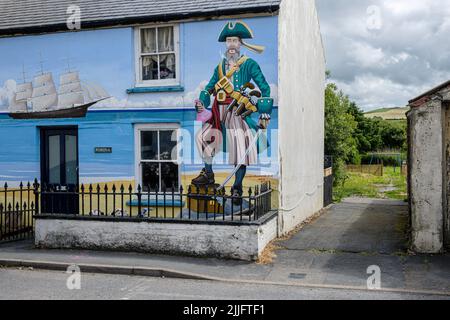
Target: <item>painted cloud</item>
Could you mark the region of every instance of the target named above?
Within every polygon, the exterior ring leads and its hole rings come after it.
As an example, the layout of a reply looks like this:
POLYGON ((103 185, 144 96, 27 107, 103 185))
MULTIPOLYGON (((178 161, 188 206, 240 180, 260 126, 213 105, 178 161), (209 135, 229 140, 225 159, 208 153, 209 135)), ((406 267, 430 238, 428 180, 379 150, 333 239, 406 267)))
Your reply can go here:
POLYGON ((16 88, 16 82, 13 80, 8 80, 4 83, 3 87, 0 87, 0 111, 4 111, 8 109, 9 104, 12 98, 16 88))
MULTIPOLYGON (((122 99, 118 99, 114 97, 97 104, 94 109, 117 109, 126 108, 130 109, 149 108, 183 108, 192 107, 195 99, 199 97, 201 91, 204 89, 208 82, 207 80, 203 81, 193 90, 184 94, 175 94, 153 95, 158 98, 141 100, 122 99)), ((278 105, 278 87, 275 83, 270 85, 275 105, 278 105)))

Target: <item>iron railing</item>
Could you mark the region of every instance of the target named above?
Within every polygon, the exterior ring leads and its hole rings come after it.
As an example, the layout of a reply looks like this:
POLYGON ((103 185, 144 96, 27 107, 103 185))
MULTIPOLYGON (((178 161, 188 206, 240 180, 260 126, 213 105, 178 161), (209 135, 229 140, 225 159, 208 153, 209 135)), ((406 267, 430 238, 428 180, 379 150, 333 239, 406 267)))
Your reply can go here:
POLYGON ((152 220, 167 219, 181 221, 185 220, 240 221, 257 221, 272 211, 272 188, 269 182, 249 189, 241 196, 234 196, 229 193, 229 189, 220 191, 213 187, 208 188, 190 187, 185 190, 182 186, 178 189, 172 188, 162 192, 152 191, 150 187, 143 188, 139 185, 135 190, 132 185, 126 186, 122 185, 118 186, 105 184, 72 186, 66 188, 56 185, 39 185, 36 181, 34 192, 37 200, 36 215, 70 215, 77 218, 92 217, 103 217, 121 219, 143 219, 152 220))
POLYGON ((35 195, 36 185, 29 183, 26 184, 20 183, 18 188, 10 188, 6 182, 1 190, 0 188, 0 242, 7 241, 12 241, 32 238, 34 226, 33 216, 36 212, 36 199, 35 195))

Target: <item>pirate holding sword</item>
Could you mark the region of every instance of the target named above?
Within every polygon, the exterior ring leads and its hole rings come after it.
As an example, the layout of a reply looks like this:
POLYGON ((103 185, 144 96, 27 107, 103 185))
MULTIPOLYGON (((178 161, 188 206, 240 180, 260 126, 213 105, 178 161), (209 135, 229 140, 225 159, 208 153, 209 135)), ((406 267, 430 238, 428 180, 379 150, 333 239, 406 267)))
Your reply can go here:
MULTIPOLYGON (((207 186, 216 184, 212 165, 214 156, 220 151, 223 143, 223 133, 226 132, 226 150, 229 154, 229 163, 235 166, 233 173, 235 180, 232 191, 233 196, 240 198, 243 193, 243 182, 248 166, 257 164, 258 146, 258 141, 261 137, 261 130, 266 130, 270 122, 273 105, 270 88, 257 62, 241 54, 241 47, 243 46, 254 52, 261 53, 266 48, 245 43, 243 39, 253 39, 253 32, 243 21, 227 22, 219 37, 219 41, 226 44, 226 55, 216 68, 210 81, 200 95, 199 99, 195 101, 196 110, 200 114, 208 113, 209 117, 196 137, 196 143, 205 165, 199 176, 191 182, 197 186, 207 186), (258 124, 250 117, 255 112, 259 113, 258 124), (214 97, 211 113, 207 109, 211 103, 211 96, 214 97), (259 90, 253 85, 252 81, 256 84, 259 90)), ((231 179, 231 175, 220 188, 231 179)))

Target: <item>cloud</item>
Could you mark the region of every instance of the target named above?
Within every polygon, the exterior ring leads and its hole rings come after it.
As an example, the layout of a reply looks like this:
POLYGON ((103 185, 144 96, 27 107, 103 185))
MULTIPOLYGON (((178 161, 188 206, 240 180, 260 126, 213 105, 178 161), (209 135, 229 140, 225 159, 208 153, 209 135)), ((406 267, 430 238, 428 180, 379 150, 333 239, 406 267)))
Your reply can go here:
MULTIPOLYGON (((95 109, 107 109, 130 108, 130 109, 137 108, 135 109, 144 108, 159 108, 192 107, 194 104, 194 100, 199 98, 200 92, 204 89, 208 82, 205 80, 200 83, 194 90, 189 92, 185 94, 165 94, 156 99, 149 99, 132 101, 128 99, 117 99, 116 96, 101 102, 95 106, 95 109)), ((148 97, 155 96, 153 93, 152 95, 148 95, 148 97)))
POLYGON ((4 83, 3 87, 0 87, 0 111, 4 111, 7 110, 14 93, 16 89, 16 82, 13 80, 8 80, 4 83))
POLYGON ((450 43, 447 38, 450 33, 450 2, 446 0, 365 0, 352 1, 351 6, 347 0, 318 0, 317 3, 326 52, 328 68, 331 72, 332 79, 364 109, 387 106, 404 106, 410 100, 424 91, 450 79, 450 43), (362 81, 367 81, 366 89, 362 81))
POLYGON ((380 77, 370 74, 357 75, 351 83, 336 81, 337 86, 346 93, 348 92, 352 92, 352 99, 356 100, 359 104, 364 106, 365 110, 370 110, 379 108, 380 106, 387 107, 397 107, 399 106, 396 101, 408 101, 418 95, 417 92, 423 92, 427 90, 426 86, 419 87, 412 85, 406 85, 400 84, 391 80, 380 77))
MULTIPOLYGON (((131 109, 150 108, 182 108, 193 107, 195 101, 200 95, 200 93, 208 83, 208 81, 204 80, 193 90, 183 94, 173 94, 173 93, 161 95, 157 98, 133 101, 126 99, 118 99, 113 97, 97 104, 94 109, 116 109, 127 108, 131 109)), ((271 84, 271 94, 275 101, 275 105, 278 105, 278 86, 275 84, 271 84)))

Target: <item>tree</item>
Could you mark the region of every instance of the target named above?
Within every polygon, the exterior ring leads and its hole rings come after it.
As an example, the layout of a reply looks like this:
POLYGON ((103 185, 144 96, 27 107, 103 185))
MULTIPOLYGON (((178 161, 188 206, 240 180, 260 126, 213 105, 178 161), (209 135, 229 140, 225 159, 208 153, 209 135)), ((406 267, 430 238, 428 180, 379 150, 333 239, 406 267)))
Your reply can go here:
POLYGON ((330 83, 326 86, 325 95, 325 148, 326 154, 333 156, 333 166, 335 181, 336 184, 340 183, 346 178, 345 169, 345 163, 359 156, 356 142, 354 135, 357 125, 355 118, 350 112, 350 101, 348 97, 344 95, 342 91, 338 91, 337 85, 330 83))

